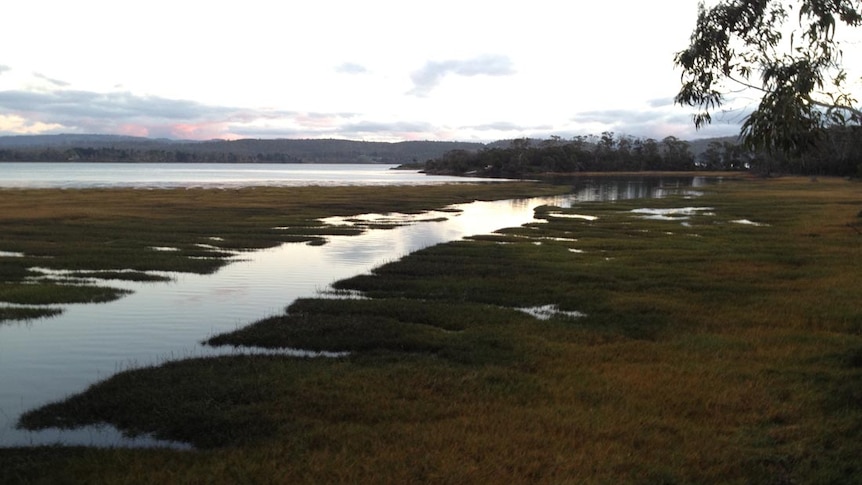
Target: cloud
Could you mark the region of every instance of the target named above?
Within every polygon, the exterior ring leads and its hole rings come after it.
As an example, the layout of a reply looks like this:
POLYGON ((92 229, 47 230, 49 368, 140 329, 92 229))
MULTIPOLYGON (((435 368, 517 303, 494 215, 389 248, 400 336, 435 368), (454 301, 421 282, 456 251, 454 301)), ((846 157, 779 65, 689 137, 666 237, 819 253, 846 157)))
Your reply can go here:
POLYGON ((659 109, 651 109, 643 110, 629 109, 599 110, 578 113, 570 119, 577 126, 586 127, 590 134, 600 133, 604 131, 611 131, 621 135, 630 135, 638 137, 649 137, 659 139, 672 135, 682 139, 689 139, 728 136, 738 134, 740 126, 740 121, 735 115, 732 119, 722 120, 714 120, 713 124, 707 126, 699 130, 695 129, 690 113, 686 109, 665 104, 659 109))
POLYGON ((464 128, 481 131, 508 131, 521 130, 522 128, 521 126, 511 122, 505 121, 500 121, 496 122, 488 123, 466 127, 461 127, 464 128))
MULTIPOLYGON (((737 134, 744 114, 743 109, 715 117, 714 124, 700 131, 694 130, 689 109, 673 105, 669 98, 649 100, 643 109, 616 109, 587 111, 547 124, 532 122, 520 123, 508 116, 468 123, 438 120, 411 119, 407 113, 376 115, 352 111, 321 111, 266 109, 207 104, 196 101, 138 94, 123 90, 103 92, 69 89, 61 81, 39 76, 42 86, 15 90, 0 90, 0 134, 70 133, 108 133, 155 137, 191 139, 232 138, 341 138, 385 141, 451 139, 486 141, 524 137, 545 138, 552 135, 567 137, 612 131, 618 134, 661 139, 670 134, 685 139, 737 134)), ((466 60, 454 60, 430 63, 414 74, 415 87, 412 94, 420 96, 428 93, 447 76, 508 75, 514 72, 511 61, 504 57, 485 56, 466 60)), ((359 65, 341 64, 344 71, 359 71, 359 65)), ((11 69, 0 65, 0 74, 11 69)))
POLYGON ((262 124, 234 125, 230 126, 230 132, 241 137, 290 138, 340 138, 385 141, 399 141, 403 139, 434 139, 438 129, 430 123, 403 121, 381 121, 361 119, 355 114, 298 113, 294 115, 262 124))
POLYGON ((33 73, 34 77, 41 79, 49 83, 54 86, 59 87, 66 87, 70 85, 70 83, 57 79, 49 77, 43 74, 39 73, 33 73))
POLYGON ((3 72, 11 71, 11 68, 8 66, 4 65, 0 65, 0 74, 5 73, 3 72))
POLYGON ((0 91, 0 111, 6 115, 5 132, 38 133, 58 132, 119 133, 164 137, 204 139, 223 136, 230 137, 229 128, 232 124, 250 123, 261 120, 284 118, 292 113, 269 110, 252 110, 223 106, 211 106, 192 101, 138 95, 128 92, 113 92, 103 93, 87 91, 61 89, 46 92, 18 90, 0 91), (12 123, 11 120, 26 120, 26 124, 12 123))
POLYGON ((8 115, 0 114, 0 134, 36 134, 55 131, 62 129, 62 126, 57 124, 48 124, 40 122, 33 122, 22 117, 14 115, 8 115))
POLYGON ((335 68, 336 72, 344 74, 364 74, 370 72, 364 66, 355 63, 345 62, 335 68))
POLYGON ((65 89, 50 91, 5 90, 0 92, 0 132, 9 133, 117 133, 141 136, 192 139, 255 137, 345 138, 390 140, 395 141, 400 138, 434 138, 434 128, 430 123, 399 120, 390 122, 364 119, 357 113, 345 112, 315 112, 241 108, 203 104, 195 101, 138 95, 126 91, 114 92, 99 92, 65 89))
POLYGON ((515 73, 514 65, 508 57, 495 55, 487 55, 463 60, 429 61, 420 69, 413 72, 411 76, 414 86, 407 94, 423 97, 429 94, 447 75, 472 76, 484 75, 489 76, 507 76, 515 73))
MULTIPOLYGON (((75 90, 57 90, 49 92, 19 91, 0 91, 0 111, 14 115, 16 120, 30 120, 29 132, 60 132, 121 133, 142 136, 193 139, 252 137, 302 137, 373 138, 393 140, 400 136, 415 137, 419 133, 434 133, 430 123, 399 120, 392 122, 362 119, 358 114, 347 112, 307 112, 240 108, 208 105, 192 101, 138 95, 128 92, 112 92, 104 93, 75 90)), ((9 117, 7 131, 24 130, 23 121, 12 122, 9 117)))
POLYGON ((431 124, 423 122, 408 122, 404 121, 388 122, 379 122, 364 120, 352 123, 347 123, 340 128, 345 131, 357 133, 376 133, 415 132, 428 132, 434 128, 431 124))
POLYGON ((506 132, 518 134, 522 136, 527 133, 540 133, 549 132, 554 130, 554 126, 549 124, 535 124, 529 125, 519 124, 507 121, 498 121, 495 122, 472 125, 459 126, 457 130, 462 131, 480 132, 484 131, 493 132, 506 132))
POLYGON ((116 92, 102 93, 73 90, 60 90, 48 92, 38 92, 18 90, 0 91, 0 108, 10 112, 21 113, 44 120, 49 120, 68 124, 80 119, 103 120, 109 123, 141 119, 183 120, 198 119, 215 116, 230 119, 243 119, 243 111, 237 108, 209 106, 192 101, 171 99, 152 96, 140 96, 127 92, 116 92))
POLYGON ((582 112, 572 117, 572 122, 588 124, 592 123, 607 124, 636 124, 653 120, 662 115, 653 110, 636 110, 614 109, 612 110, 601 110, 582 112))
POLYGON ((663 97, 659 98, 652 99, 647 101, 648 106, 652 108, 660 108, 671 107, 675 105, 674 98, 668 97, 663 97))

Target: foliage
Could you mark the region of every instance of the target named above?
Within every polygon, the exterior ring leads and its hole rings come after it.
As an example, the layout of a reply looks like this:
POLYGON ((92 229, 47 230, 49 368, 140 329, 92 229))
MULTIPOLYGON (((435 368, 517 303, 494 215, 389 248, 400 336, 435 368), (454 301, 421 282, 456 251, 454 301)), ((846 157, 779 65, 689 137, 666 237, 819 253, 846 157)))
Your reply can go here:
POLYGON ((727 141, 711 141, 701 155, 701 164, 704 169, 709 170, 742 170, 747 169, 751 160, 747 153, 741 145, 727 141))
POLYGON ((687 48, 675 54, 675 64, 682 69, 682 86, 675 99, 678 104, 698 107, 701 111, 694 115, 695 126, 699 128, 711 122, 711 113, 726 103, 733 87, 751 89, 761 93, 760 104, 746 119, 741 130, 743 142, 751 149, 768 153, 797 154, 811 149, 824 128, 834 125, 860 124, 862 113, 855 105, 856 101, 845 89, 847 75, 842 66, 842 51, 836 34, 841 26, 855 27, 862 24, 859 0, 803 0, 797 4, 772 0, 724 0, 709 8, 700 3, 696 26, 687 48), (788 25, 798 18, 795 28, 788 25))
POLYGON ((862 126, 836 126, 824 130, 813 143, 812 149, 796 155, 775 154, 771 157, 764 156, 763 161, 771 160, 772 166, 767 168, 777 169, 785 173, 791 173, 805 175, 834 175, 839 176, 862 177, 862 126))
POLYGON ((425 172, 433 174, 448 174, 514 178, 520 178, 538 174, 579 172, 586 171, 683 171, 696 169, 694 157, 689 150, 688 143, 671 136, 660 141, 650 138, 645 139, 622 135, 618 136, 611 132, 603 132, 600 137, 592 136, 578 136, 568 142, 556 137, 536 143, 526 138, 512 140, 508 147, 493 147, 474 152, 463 150, 453 150, 434 160, 426 162, 425 172))
POLYGON ((862 177, 862 126, 832 126, 820 131, 811 141, 810 149, 797 153, 767 152, 763 151, 753 152, 742 145, 726 142, 712 141, 700 156, 700 164, 707 170, 734 169, 747 169, 765 175, 771 175, 775 173, 805 175, 827 175, 847 177, 862 177))
POLYGON ((0 301, 17 304, 36 305, 43 305, 59 303, 87 303, 108 302, 119 298, 130 292, 128 290, 90 285, 74 285, 47 283, 40 283, 20 284, 0 282, 0 301))
POLYGON ((55 316, 61 314, 62 310, 56 308, 36 307, 0 307, 0 326, 5 322, 34 320, 36 319, 55 316))

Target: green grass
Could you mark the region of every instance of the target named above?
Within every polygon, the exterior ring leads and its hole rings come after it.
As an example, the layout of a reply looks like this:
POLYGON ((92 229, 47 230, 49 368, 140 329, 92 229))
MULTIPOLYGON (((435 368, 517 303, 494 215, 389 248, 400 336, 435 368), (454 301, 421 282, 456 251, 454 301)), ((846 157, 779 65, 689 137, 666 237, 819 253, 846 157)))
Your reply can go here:
POLYGON ((34 320, 36 319, 55 316, 61 314, 62 310, 54 308, 24 307, 0 307, 0 325, 8 322, 34 320))
POLYGON ((337 284, 338 289, 363 291, 365 299, 301 299, 283 313, 209 340, 212 344, 350 351, 337 359, 305 359, 271 356, 192 359, 122 372, 77 395, 26 414, 21 424, 32 428, 109 422, 130 433, 148 432, 197 445, 197 451, 68 449, 0 450, 0 481, 15 483, 87 482, 92 483, 417 483, 862 483, 862 290, 861 187, 857 181, 789 179, 735 181, 706 189, 704 197, 583 204, 566 212, 595 215, 596 220, 558 218, 480 238, 434 246, 337 284), (682 222, 645 220, 630 211, 642 207, 704 206, 714 210, 682 222), (517 309, 550 304, 587 315, 538 320, 517 309), (736 223, 740 218, 762 223, 759 227, 736 223))
POLYGON ((75 279, 113 280, 144 282, 166 282, 171 281, 171 277, 167 276, 138 271, 77 271, 69 273, 69 277, 75 279))
POLYGON ((43 305, 61 303, 98 303, 112 301, 128 293, 128 290, 90 285, 72 285, 49 283, 28 283, 24 284, 0 283, 0 301, 24 305, 43 305))

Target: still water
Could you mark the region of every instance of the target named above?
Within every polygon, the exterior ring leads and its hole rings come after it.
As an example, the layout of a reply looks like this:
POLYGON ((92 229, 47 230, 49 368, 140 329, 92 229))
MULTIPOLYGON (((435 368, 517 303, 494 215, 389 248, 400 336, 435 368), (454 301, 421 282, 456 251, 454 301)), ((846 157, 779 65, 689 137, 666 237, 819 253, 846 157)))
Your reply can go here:
POLYGON ((425 175, 413 170, 391 170, 395 165, 365 164, 264 164, 151 163, 36 163, 9 162, 0 164, 0 188, 102 188, 111 187, 178 188, 196 187, 211 188, 235 188, 249 186, 354 185, 413 185, 473 181, 489 181, 483 179, 425 175))
MULTIPOLYGON (((230 353, 235 349, 213 349, 199 344, 204 339, 280 312, 296 298, 319 295, 335 281, 366 272, 382 264, 428 246, 532 222, 534 208, 545 203, 567 208, 578 201, 638 197, 660 197, 669 191, 690 190, 693 180, 626 179, 599 183, 585 181, 568 196, 474 203, 452 206, 459 211, 424 214, 415 221, 391 230, 369 230, 358 236, 331 236, 323 246, 291 243, 275 248, 243 254, 213 275, 169 274, 171 283, 113 282, 109 284, 133 290, 133 294, 106 304, 65 305, 61 316, 22 323, 0 323, 0 447, 59 443, 107 446, 149 446, 161 444, 144 436, 130 441, 109 427, 29 432, 14 428, 20 413, 81 391, 89 385, 122 370, 182 358, 230 353)), ((202 180, 162 181, 172 187, 199 186, 202 180)), ((129 183, 124 179, 111 186, 129 183)), ((201 176, 210 180, 208 171, 201 176)), ((310 358, 326 356, 305 355, 310 358)))

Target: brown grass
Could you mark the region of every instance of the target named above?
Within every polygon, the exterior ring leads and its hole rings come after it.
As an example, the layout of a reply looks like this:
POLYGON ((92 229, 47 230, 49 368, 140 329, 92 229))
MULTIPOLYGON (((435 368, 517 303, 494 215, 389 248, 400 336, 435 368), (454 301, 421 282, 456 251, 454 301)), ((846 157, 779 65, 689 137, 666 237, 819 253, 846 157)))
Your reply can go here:
MULTIPOLYGON (((191 453, 148 450, 39 450, 30 463, 18 451, 0 453, 26 479, 51 481, 69 477, 90 483, 232 483, 243 480, 260 483, 859 483, 862 479, 862 283, 860 276, 862 185, 840 179, 786 179, 740 181, 711 187, 702 198, 586 204, 571 211, 600 216, 596 221, 560 218, 502 235, 428 248, 340 286, 374 292, 376 314, 363 307, 369 325, 383 321, 389 329, 405 328, 402 337, 423 338, 436 350, 396 351, 388 340, 345 359, 324 362, 271 358, 195 360, 124 373, 44 414, 52 417, 102 419, 176 436, 187 434, 208 446, 191 453), (689 224, 638 219, 629 210, 643 206, 713 206, 715 215, 694 216, 689 224), (587 311, 587 318, 537 321, 511 308, 546 303, 587 311), (542 240, 541 235, 575 235, 576 243, 542 240), (230 428, 246 419, 265 428, 230 428), (767 225, 747 226, 731 222, 742 217, 767 225), (184 426, 191 420, 206 425, 191 431, 184 426), (568 252, 569 244, 585 250, 581 255, 568 252), (414 332, 418 324, 437 331, 414 332)), ((297 308, 336 325, 357 317, 358 306, 303 301, 297 308)), ((292 331, 289 318, 257 335, 308 339, 309 346, 325 339, 292 331)), ((254 326, 244 338, 255 339, 254 326)))

